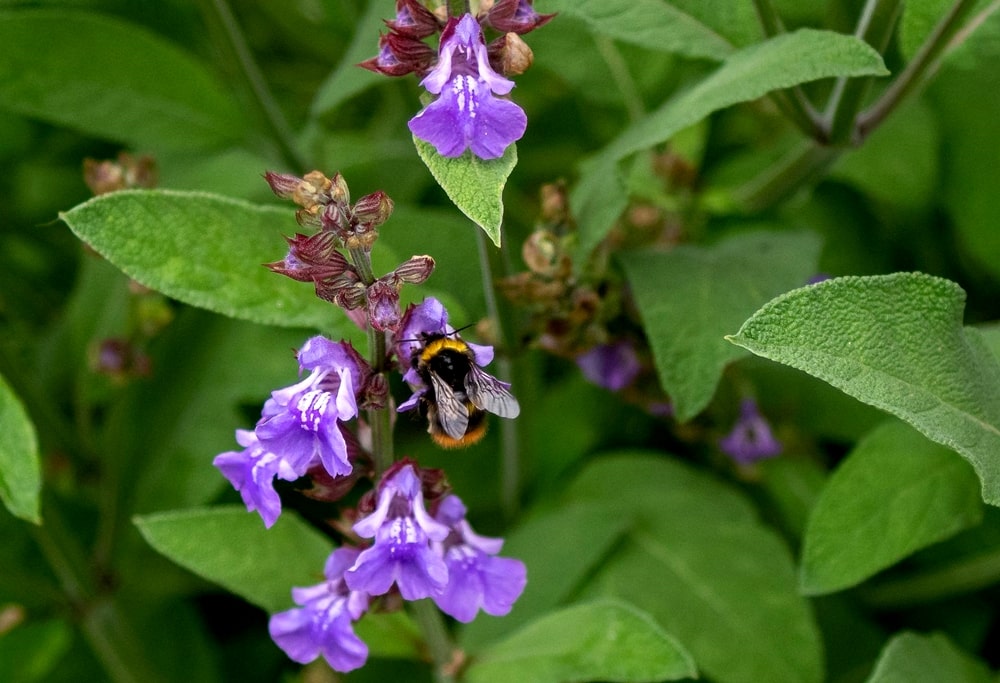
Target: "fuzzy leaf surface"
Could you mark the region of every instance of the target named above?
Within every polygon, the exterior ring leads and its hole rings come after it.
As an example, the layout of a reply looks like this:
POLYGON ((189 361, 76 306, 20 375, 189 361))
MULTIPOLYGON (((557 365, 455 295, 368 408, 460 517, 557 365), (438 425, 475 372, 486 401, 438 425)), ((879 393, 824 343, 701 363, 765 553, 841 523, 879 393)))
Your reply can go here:
POLYGON ((944 681, 951 683, 992 683, 993 678, 986 666, 957 647, 944 634, 936 633, 926 635, 909 632, 903 632, 892 639, 884 648, 874 670, 865 683, 938 683, 944 681))
POLYGON ((280 260, 288 250, 281 236, 293 234, 298 227, 291 209, 253 204, 208 193, 161 190, 129 190, 96 197, 60 215, 76 235, 136 281, 186 303, 232 317, 260 323, 292 327, 311 327, 348 336, 349 322, 334 306, 315 298, 312 286, 271 272, 259 264, 280 260))
POLYGON ((584 165, 580 181, 571 196, 571 206, 579 224, 580 243, 578 255, 583 259, 602 240, 627 203, 617 166, 620 160, 634 153, 669 140, 675 133, 699 121, 714 112, 738 103, 754 100, 770 92, 825 78, 887 75, 887 71, 879 54, 867 44, 852 36, 811 29, 800 29, 742 49, 729 55, 718 69, 696 85, 664 103, 660 108, 627 128, 624 132, 584 165))
POLYGON ((418 153, 440 186, 455 205, 487 234, 498 248, 501 244, 501 228, 504 211, 502 193, 507 180, 517 163, 517 152, 515 143, 509 146, 501 158, 490 160, 484 160, 477 157, 468 149, 462 157, 452 158, 441 156, 431 144, 413 137, 418 153))
POLYGON ((929 438, 960 453, 971 462, 981 480, 983 500, 1000 506, 1000 365, 976 329, 962 327, 965 293, 956 283, 919 273, 899 273, 885 276, 837 278, 793 291, 769 302, 745 322, 732 341, 758 355, 795 367, 827 382, 854 397, 898 416, 929 438))
POLYGON ((695 677, 696 670, 689 654, 646 613, 620 600, 601 599, 555 611, 532 622, 478 656, 467 672, 467 679, 473 683, 489 683, 493 681, 516 681, 524 683, 559 683, 566 681, 651 682, 695 677))
POLYGON ((220 506, 211 508, 197 508, 146 515, 135 518, 136 525, 147 542, 160 553, 203 578, 218 584, 271 613, 292 607, 290 588, 296 586, 310 586, 319 582, 325 561, 332 550, 331 542, 292 514, 283 514, 271 528, 267 529, 258 515, 249 512, 242 506, 220 506))
POLYGON ((979 523, 983 515, 978 480, 969 464, 952 451, 927 439, 906 424, 894 420, 880 426, 860 442, 829 479, 811 513, 805 536, 799 584, 806 594, 822 594, 853 586, 920 549, 979 523))
POLYGON ((679 246, 668 252, 636 251, 622 254, 620 260, 649 336, 661 384, 672 399, 677 420, 690 420, 709 403, 726 364, 746 354, 726 343, 724 336, 754 310, 771 298, 805 283, 816 271, 820 247, 819 239, 811 233, 767 232, 744 232, 712 246, 679 246))
POLYGON ((41 486, 41 477, 38 442, 35 429, 20 400, 2 376, 0 376, 0 500, 11 513, 20 518, 37 524, 41 522, 39 497, 41 486))
POLYGON ((137 25, 91 13, 54 9, 0 11, 0 107, 69 127, 94 136, 148 149, 202 148, 240 139, 246 130, 243 116, 218 79, 194 58, 161 37, 137 25))
POLYGON ((735 49, 725 38, 690 14, 670 3, 656 0, 551 0, 545 6, 544 11, 581 19, 593 33, 652 50, 679 54, 688 57, 721 60, 735 49))

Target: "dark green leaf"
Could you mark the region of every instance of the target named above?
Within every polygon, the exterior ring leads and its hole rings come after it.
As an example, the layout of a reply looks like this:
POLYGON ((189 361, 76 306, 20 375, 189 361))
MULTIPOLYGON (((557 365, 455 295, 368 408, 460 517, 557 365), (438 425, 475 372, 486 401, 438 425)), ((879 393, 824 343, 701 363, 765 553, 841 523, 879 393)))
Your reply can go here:
POLYGON ((816 272, 820 243, 814 235, 806 233, 749 232, 740 234, 711 247, 681 246, 667 252, 627 252, 620 259, 650 339, 661 384, 671 398, 677 420, 690 420, 710 402, 725 365, 745 354, 725 342, 724 336, 763 303, 781 293, 802 285, 816 272))
POLYGON ((983 512, 976 477, 970 466, 952 451, 930 441, 902 422, 891 421, 876 430, 860 443, 830 478, 811 515, 805 537, 800 579, 802 590, 808 594, 826 593, 853 586, 919 549, 981 522, 983 512))
POLYGON ((718 70, 689 90, 670 100, 653 113, 628 128, 584 167, 581 179, 571 198, 573 212, 579 222, 580 239, 578 255, 586 257, 605 235, 624 206, 623 188, 618 175, 617 162, 627 156, 669 140, 674 134, 716 111, 738 103, 756 99, 772 91, 824 78, 843 76, 875 76, 888 74, 879 54, 864 42, 854 37, 825 31, 801 29, 743 49, 730 55, 718 70))
POLYGON ((292 607, 290 588, 297 586, 310 586, 321 581, 324 564, 332 549, 330 541, 290 513, 283 514, 271 529, 266 529, 258 514, 249 513, 241 506, 221 506, 153 514, 135 518, 135 522, 146 541, 162 554, 198 575, 222 586, 252 603, 272 613, 292 607))
POLYGON ((633 517, 636 521, 582 593, 618 597, 641 606, 691 652, 700 671, 720 683, 815 682, 822 678, 822 656, 819 637, 806 601, 797 592, 792 562, 788 551, 777 536, 760 524, 749 501, 734 489, 659 453, 630 452, 602 455, 567 488, 567 500, 608 504, 617 517, 633 517))
POLYGON ((637 45, 652 50, 675 53, 689 57, 720 60, 733 51, 733 46, 723 37, 691 15, 661 0, 549 0, 543 10, 583 20, 591 31, 599 35, 637 45))
POLYGON ((1 375, 0 377, 0 500, 11 513, 20 518, 37 524, 41 522, 39 503, 41 476, 37 437, 34 426, 20 401, 1 375))
POLYGON ((904 632, 894 637, 885 647, 875 668, 865 683, 940 683, 946 681, 950 683, 991 683, 993 679, 987 666, 956 647, 947 637, 939 633, 924 635, 911 632, 904 632))
POLYGON ((689 654, 647 614, 629 604, 616 600, 600 600, 559 610, 533 621, 500 643, 483 652, 468 669, 466 676, 472 683, 486 683, 498 681, 517 681, 521 683, 561 683, 565 681, 619 681, 633 683, 673 680, 696 676, 696 671, 689 654))
POLYGON ((953 282, 917 273, 906 273, 883 276, 838 278, 790 292, 768 303, 748 320, 731 341, 759 355, 808 372, 856 398, 898 416, 935 441, 959 452, 973 464, 981 481, 986 502, 1000 505, 1000 366, 975 329, 961 327, 965 293, 953 282))
POLYGON ((266 324, 317 328, 338 336, 349 336, 351 325, 341 311, 315 297, 312 286, 271 272, 260 264, 281 260, 288 249, 281 237, 296 231, 293 209, 261 206, 206 193, 159 190, 130 190, 99 196, 60 215, 64 221, 83 240, 138 282, 187 303, 226 315, 266 324))
POLYGON ((503 549, 503 555, 518 558, 527 565, 528 582, 524 593, 515 604, 511 613, 502 619, 480 616, 464 630, 462 644, 468 650, 474 652, 517 627, 546 613, 566 599, 595 567, 633 521, 603 504, 589 504, 569 505, 534 517, 509 535, 503 549), (574 558, 572 563, 565 562, 568 557, 574 558))
POLYGON ((0 680, 21 683, 41 683, 47 680, 51 671, 68 652, 72 637, 72 630, 69 622, 59 619, 50 619, 45 621, 29 621, 25 623, 6 627, 0 637, 0 680))
POLYGON ((97 136, 143 148, 157 149, 214 145, 241 138, 245 131, 242 113, 225 94, 225 88, 192 57, 160 37, 138 26, 108 17, 74 11, 41 9, 37 10, 7 10, 0 15, 0 106, 97 136))
POLYGON ((517 163, 516 145, 511 144, 502 157, 492 160, 483 160, 477 157, 469 149, 462 157, 450 158, 441 156, 432 145, 414 137, 418 153, 438 183, 455 205, 487 234, 498 248, 501 243, 501 228, 503 216, 502 192, 507 179, 517 163))

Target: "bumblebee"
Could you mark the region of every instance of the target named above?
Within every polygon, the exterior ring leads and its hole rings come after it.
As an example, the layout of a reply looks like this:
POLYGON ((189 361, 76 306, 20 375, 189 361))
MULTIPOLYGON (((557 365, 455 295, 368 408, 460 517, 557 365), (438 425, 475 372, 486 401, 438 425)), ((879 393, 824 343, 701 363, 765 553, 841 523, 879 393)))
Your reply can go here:
POLYGON ((506 418, 515 418, 519 413, 519 405, 515 397, 509 392, 506 384, 482 370, 475 360, 474 353, 467 343, 456 336, 434 334, 424 336, 422 350, 413 356, 413 366, 426 388, 418 403, 418 413, 428 420, 428 432, 436 443, 445 448, 457 448, 471 445, 482 439, 486 431, 486 412, 506 418))

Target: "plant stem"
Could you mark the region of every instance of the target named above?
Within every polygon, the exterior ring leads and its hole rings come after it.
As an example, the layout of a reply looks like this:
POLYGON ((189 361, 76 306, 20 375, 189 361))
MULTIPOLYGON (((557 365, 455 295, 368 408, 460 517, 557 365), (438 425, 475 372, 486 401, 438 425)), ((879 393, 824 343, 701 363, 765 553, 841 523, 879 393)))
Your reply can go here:
POLYGON ((768 168, 737 191, 735 198, 738 205, 744 210, 750 212, 758 212, 776 204, 790 195, 799 188, 815 179, 827 169, 840 154, 837 149, 820 145, 812 140, 807 140, 790 152, 776 164, 768 168))
POLYGON ((455 648, 447 629, 442 615, 433 602, 429 598, 409 603, 413 615, 424 635, 426 643, 434 664, 434 675, 436 683, 451 683, 455 680, 451 669, 455 648))
MULTIPOLYGON (((506 352, 511 346, 505 333, 506 327, 503 323, 494 285, 494 281, 490 247, 482 230, 476 229, 477 243, 483 289, 488 315, 494 326, 494 334, 501 344, 501 353, 497 355, 498 378, 503 381, 509 381, 513 373, 512 363, 506 352)), ((518 446, 518 430, 515 420, 502 420, 500 437, 501 449, 501 489, 500 493, 501 507, 505 515, 510 520, 518 510, 520 469, 518 446)))
POLYGON ((975 0, 958 0, 935 27, 931 34, 910 62, 874 105, 858 117, 854 130, 854 137, 859 143, 868 137, 903 100, 925 82, 939 67, 940 61, 954 36, 960 31, 962 19, 974 8, 975 0))
POLYGON ((611 40, 602 36, 594 35, 593 39, 600 55, 608 67, 617 86, 622 95, 623 101, 630 120, 634 122, 642 118, 645 113, 645 109, 640 92, 619 50, 611 40))
MULTIPOLYGON (((822 129, 820 117, 800 86, 795 86, 790 89, 771 93, 770 98, 787 118, 807 136, 817 139, 822 138, 822 129)), ((754 0, 754 5, 765 37, 770 38, 784 33, 785 29, 777 12, 770 0, 754 0)))
MULTIPOLYGON (((873 82, 872 77, 856 78, 841 77, 837 79, 830 96, 822 122, 825 141, 829 144, 853 144, 857 141, 851 139, 854 132, 855 119, 873 82)), ((900 0, 868 0, 862 10, 854 35, 858 38, 865 41, 881 53, 886 49, 902 7, 900 0)))
POLYGON ((254 101, 271 129, 285 162, 302 171, 309 163, 299 150, 293 133, 252 54, 242 31, 226 0, 207 0, 214 14, 220 24, 228 41, 228 46, 242 74, 254 97, 254 101))
MULTIPOLYGON (((394 449, 390 410, 387 406, 383 408, 372 408, 366 411, 369 425, 372 433, 372 448, 376 477, 387 469, 394 463, 394 449)), ((387 345, 385 332, 374 329, 369 322, 367 329, 369 363, 374 374, 385 374, 387 370, 387 345)), ((349 249, 350 259, 361 281, 366 287, 375 282, 376 278, 372 267, 370 250, 361 248, 349 249)))

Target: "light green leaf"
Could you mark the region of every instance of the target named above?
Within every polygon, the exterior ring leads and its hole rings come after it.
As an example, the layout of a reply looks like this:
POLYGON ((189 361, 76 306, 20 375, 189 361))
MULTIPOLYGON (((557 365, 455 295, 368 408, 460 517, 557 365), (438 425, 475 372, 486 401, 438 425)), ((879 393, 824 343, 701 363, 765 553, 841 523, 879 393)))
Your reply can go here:
POLYGON ((473 683, 489 683, 497 681, 517 681, 521 683, 561 683, 565 681, 618 681, 633 683, 673 680, 697 676, 689 654, 646 613, 623 601, 603 599, 557 611, 534 621, 476 658, 467 671, 466 678, 473 683))
POLYGON ((981 481, 984 501, 1000 505, 1000 366, 976 330, 961 326, 965 294, 956 283, 919 273, 900 273, 886 276, 838 278, 793 291, 768 303, 750 318, 730 340, 756 354, 799 369, 825 381, 856 398, 902 418, 931 439, 957 451, 972 463, 981 481))
POLYGON ((992 676, 985 664, 975 659, 955 646, 945 635, 938 633, 924 635, 911 632, 903 632, 892 639, 883 650, 872 674, 866 679, 866 683, 940 683, 946 681, 950 683, 991 683, 992 676))
POLYGON ((450 158, 441 156, 431 144, 414 137, 414 142, 420 157, 425 163, 435 179, 455 205, 487 234, 498 248, 501 244, 501 229, 503 214, 502 192, 507 179, 517 163, 516 145, 511 144, 501 158, 490 160, 478 159, 469 149, 462 157, 450 158))
POLYGON ((240 139, 246 130, 243 116, 220 82, 191 56, 140 26, 90 13, 45 9, 0 11, 0 106, 95 136, 149 149, 206 147, 240 139))
POLYGON ((720 60, 733 51, 733 46, 723 37, 691 15, 662 0, 548 0, 544 12, 557 12, 563 15, 580 19, 586 23, 591 32, 652 50, 679 54, 688 57, 720 60))
POLYGON ((611 595, 641 606, 690 651, 701 673, 719 683, 800 682, 817 683, 822 677, 822 654, 819 636, 806 600, 797 593, 792 559, 781 540, 757 520, 752 504, 735 489, 660 453, 622 452, 601 455, 567 488, 567 501, 611 505, 617 516, 634 518, 634 523, 600 568, 591 572, 589 584, 579 592, 585 597, 611 595))
POLYGON ((653 113, 629 127, 583 167, 580 181, 571 196, 571 205, 579 223, 579 257, 584 259, 607 233, 625 205, 624 191, 617 167, 620 160, 634 153, 669 140, 675 133, 699 121, 714 112, 740 102, 751 101, 773 91, 824 78, 846 76, 877 76, 887 74, 880 55, 866 43, 852 36, 810 29, 801 29, 731 53, 716 71, 692 88, 668 101, 653 113))
POLYGON ((710 247, 681 246, 666 252, 643 251, 623 253, 620 259, 649 337, 661 384, 671 398, 677 419, 684 422, 695 416, 709 403, 725 366, 745 353, 726 343, 724 336, 754 310, 773 297, 805 283, 816 271, 820 247, 819 240, 811 233, 744 232, 710 247))
POLYGON ((869 434, 840 465, 829 480, 812 512, 805 535, 800 584, 805 594, 822 594, 853 586, 920 549, 979 523, 983 515, 977 479, 970 466, 952 451, 928 440, 903 422, 890 421, 869 434))
POLYGON ((221 506, 210 508, 198 508, 140 516, 134 520, 142 535, 153 548, 173 561, 205 579, 218 584, 271 613, 286 609, 292 605, 290 589, 296 586, 308 586, 321 582, 324 564, 333 548, 329 540, 292 514, 282 514, 271 528, 267 529, 257 514, 249 513, 241 506, 221 506))
POLYGON ((21 402, 2 376, 0 376, 0 499, 8 510, 17 517, 37 524, 41 522, 39 507, 39 498, 41 486, 41 477, 37 437, 34 427, 21 402))
POLYGON ((315 118, 324 116, 352 97, 381 81, 386 77, 356 65, 374 55, 378 49, 377 35, 384 26, 383 20, 386 12, 391 10, 391 6, 372 1, 363 17, 357 21, 352 42, 336 68, 319 88, 311 107, 311 116, 315 118))
POLYGON ((290 208, 262 206, 207 193, 157 190, 129 190, 96 197, 60 215, 76 235, 136 281, 186 303, 226 315, 261 323, 294 327, 312 327, 334 333, 351 327, 344 315, 333 306, 316 298, 311 286, 268 271, 261 264, 282 259, 288 249, 281 236, 295 233, 294 211, 290 208))
POLYGON ((909 0, 903 4, 903 10, 899 28, 899 45, 904 56, 909 60, 913 57, 930 34, 937 23, 954 3, 950 0, 909 0))

